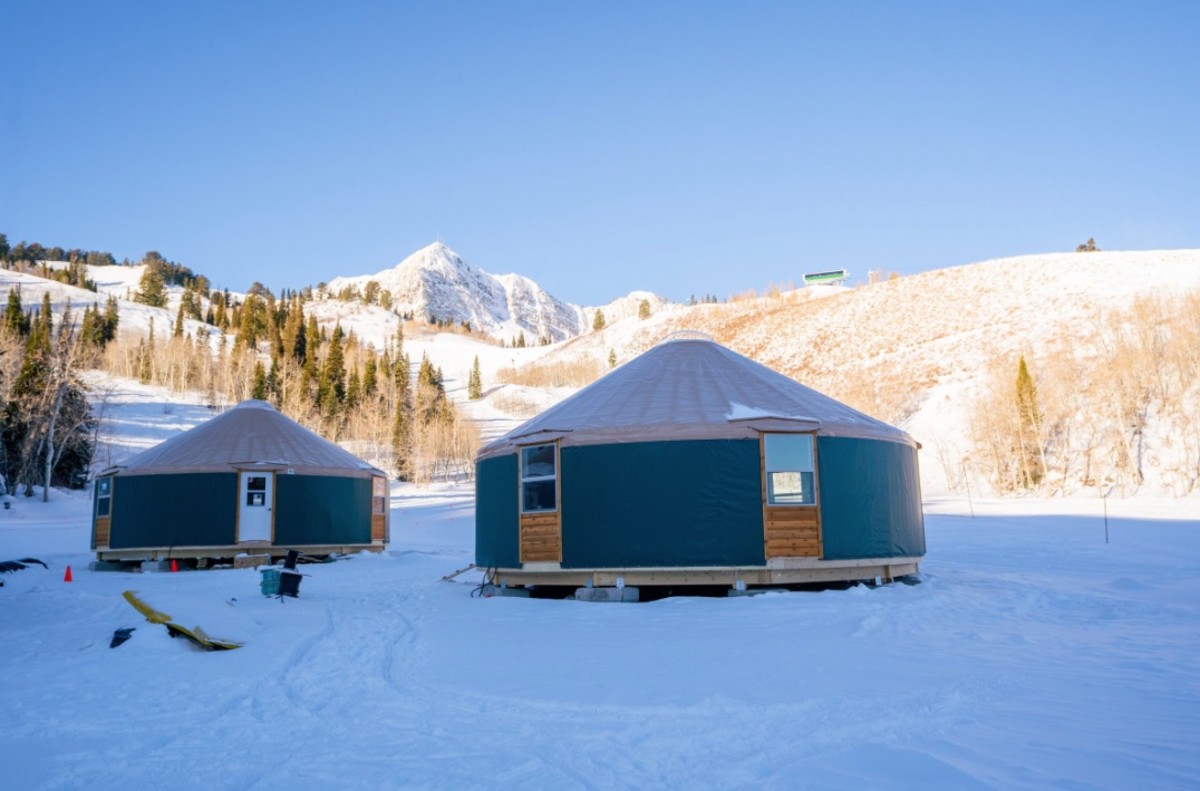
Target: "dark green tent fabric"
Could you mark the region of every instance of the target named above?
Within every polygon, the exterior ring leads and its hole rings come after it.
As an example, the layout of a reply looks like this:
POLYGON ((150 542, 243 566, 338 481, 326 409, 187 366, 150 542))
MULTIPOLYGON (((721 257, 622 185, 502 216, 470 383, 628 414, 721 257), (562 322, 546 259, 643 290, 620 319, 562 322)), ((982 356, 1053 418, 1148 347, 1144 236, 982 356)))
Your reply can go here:
POLYGON ((824 560, 842 559, 923 556, 926 550, 916 449, 903 444, 852 438, 818 437, 818 460, 824 560))
POLYGON ((478 461, 476 465, 476 565, 482 568, 516 568, 520 566, 519 556, 518 467, 516 454, 478 461))
POLYGON ((116 476, 113 482, 112 518, 109 545, 113 549, 148 547, 227 545, 235 543, 235 532, 238 477, 233 473, 192 473, 178 475, 116 476))
POLYGON ((358 478, 295 475, 276 475, 275 546, 350 544, 366 544, 371 542, 371 480, 358 478))
POLYGON ((561 466, 563 568, 763 565, 764 557, 758 441, 749 440, 700 440, 563 447, 561 466))

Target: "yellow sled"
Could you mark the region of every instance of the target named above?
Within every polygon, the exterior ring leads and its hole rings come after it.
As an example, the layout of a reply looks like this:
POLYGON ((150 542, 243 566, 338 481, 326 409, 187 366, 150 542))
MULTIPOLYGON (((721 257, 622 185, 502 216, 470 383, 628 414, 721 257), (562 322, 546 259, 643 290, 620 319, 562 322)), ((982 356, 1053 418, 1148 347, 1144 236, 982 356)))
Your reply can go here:
POLYGON ((139 599, 135 591, 125 591, 122 596, 151 623, 165 625, 171 637, 183 636, 188 638, 206 650, 229 650, 241 647, 241 643, 212 638, 199 625, 189 629, 173 622, 171 616, 156 610, 146 603, 139 599))

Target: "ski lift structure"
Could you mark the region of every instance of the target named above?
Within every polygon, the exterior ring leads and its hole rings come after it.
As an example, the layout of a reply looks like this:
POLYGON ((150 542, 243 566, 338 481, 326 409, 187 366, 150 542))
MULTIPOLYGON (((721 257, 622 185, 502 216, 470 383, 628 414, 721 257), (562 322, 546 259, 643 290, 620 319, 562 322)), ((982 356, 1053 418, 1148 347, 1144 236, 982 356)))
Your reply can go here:
POLYGON ((845 269, 839 269, 810 273, 803 275, 803 281, 805 286, 818 285, 839 285, 845 282, 849 277, 849 272, 845 269))

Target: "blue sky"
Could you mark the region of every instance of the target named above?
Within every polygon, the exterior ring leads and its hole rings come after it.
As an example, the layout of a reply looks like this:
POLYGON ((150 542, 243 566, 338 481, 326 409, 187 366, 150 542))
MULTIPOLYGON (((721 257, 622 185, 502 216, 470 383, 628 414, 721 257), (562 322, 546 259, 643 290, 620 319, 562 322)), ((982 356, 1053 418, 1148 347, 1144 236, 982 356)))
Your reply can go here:
POLYGON ((1093 235, 1104 249, 1200 247, 1200 3, 516 2, 374 3, 66 3, 6 2, 0 16, 9 46, 0 78, 0 231, 17 240, 105 250, 135 260, 151 248, 239 291, 257 279, 274 290, 383 269, 438 238, 487 271, 530 275, 561 299, 596 305, 638 288, 683 301, 691 294, 728 294, 798 279, 804 272, 845 266, 859 279, 871 268, 907 273, 1008 255, 1065 250, 1093 235))

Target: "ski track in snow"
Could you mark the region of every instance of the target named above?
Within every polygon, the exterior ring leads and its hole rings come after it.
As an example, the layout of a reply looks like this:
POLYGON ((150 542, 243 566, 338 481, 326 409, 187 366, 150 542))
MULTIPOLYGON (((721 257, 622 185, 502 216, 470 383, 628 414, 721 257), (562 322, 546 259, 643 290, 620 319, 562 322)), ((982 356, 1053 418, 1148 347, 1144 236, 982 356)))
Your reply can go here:
MULTIPOLYGON (((730 787, 1189 788, 1200 771, 1200 686, 1196 682, 1200 643, 1199 522, 1115 517, 1108 546, 1096 518, 1004 514, 968 517, 932 512, 922 584, 725 599, 678 598, 639 605, 596 605, 566 601, 471 598, 472 582, 442 583, 440 576, 470 561, 471 494, 462 487, 439 495, 408 490, 397 496, 392 550, 332 564, 305 566, 300 599, 263 599, 255 570, 135 574, 86 572, 86 499, 73 502, 65 551, 43 553, 50 564, 9 575, 0 594, 0 681, 8 708, 0 722, 0 759, 12 788, 171 786, 264 789, 296 786, 519 788, 730 787), (206 654, 141 619, 118 595, 131 587, 171 608, 208 602, 206 629, 243 629, 245 648, 206 654), (106 645, 114 627, 137 625, 133 639, 114 651, 106 645), (76 568, 76 583, 60 581, 66 562, 76 568)), ((0 522, 1 556, 34 528, 0 522)))

